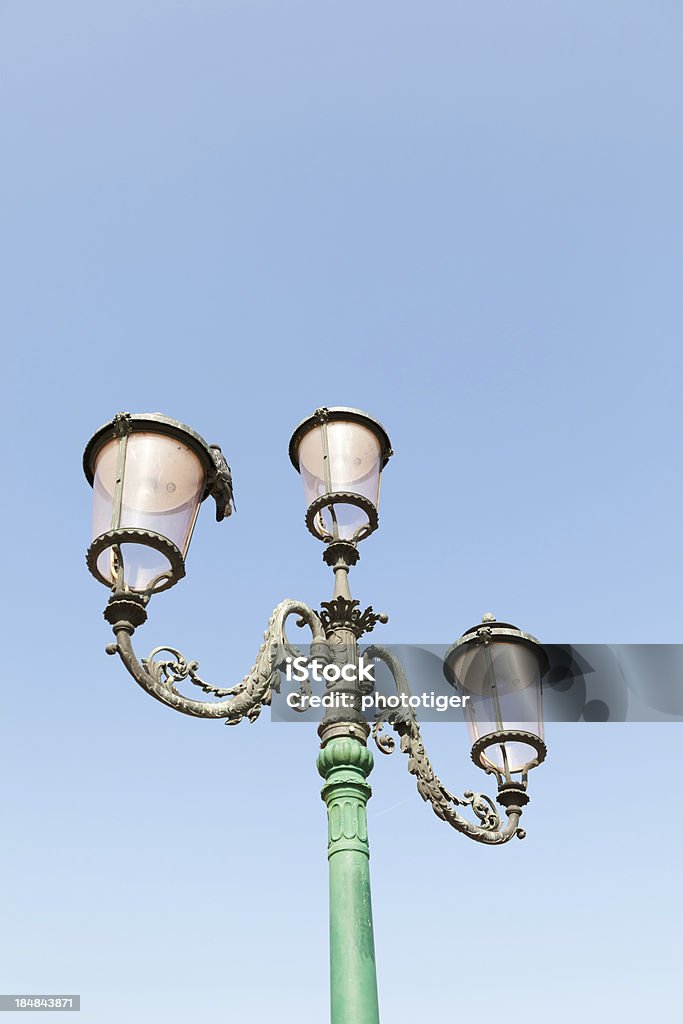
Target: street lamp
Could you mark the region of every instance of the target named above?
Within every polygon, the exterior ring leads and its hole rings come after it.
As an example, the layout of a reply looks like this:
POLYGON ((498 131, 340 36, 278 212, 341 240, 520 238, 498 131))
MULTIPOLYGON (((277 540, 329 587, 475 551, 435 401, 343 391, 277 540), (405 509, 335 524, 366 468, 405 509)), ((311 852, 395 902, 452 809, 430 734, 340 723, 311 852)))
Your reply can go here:
MULTIPOLYGON (((527 801, 527 772, 545 758, 540 685, 548 664, 543 649, 533 637, 488 615, 447 650, 444 675, 466 702, 474 762, 498 780, 497 800, 507 816, 504 825, 493 799, 482 793, 451 794, 437 777, 426 754, 417 718, 406 698, 398 710, 382 711, 370 726, 363 711, 363 698, 375 689, 359 672, 358 640, 388 618, 352 599, 347 576, 360 557, 359 544, 378 528, 379 478, 393 452, 386 431, 377 421, 357 409, 321 408, 296 427, 289 446, 290 459, 303 478, 308 529, 325 544, 323 557, 336 576, 332 600, 321 603, 320 613, 300 601, 285 599, 274 609, 254 665, 239 684, 224 689, 199 677, 198 664, 171 647, 158 647, 140 661, 132 648, 132 633, 146 621, 150 597, 174 585, 185 573, 185 560, 201 501, 213 495, 219 522, 232 513, 232 479, 220 447, 209 445, 190 428, 159 414, 131 415, 123 412, 97 431, 85 449, 84 470, 93 490, 93 540, 86 557, 89 570, 112 591, 104 615, 116 636, 106 653, 118 655, 137 683, 159 701, 189 716, 222 719, 232 726, 246 718, 253 722, 280 687, 281 667, 298 653, 288 640, 284 625, 292 615, 311 632, 308 666, 336 667, 338 681, 325 684, 335 699, 320 721, 317 767, 324 780, 322 795, 328 809, 328 849, 330 889, 331 1024, 376 1024, 379 1020, 370 893, 366 806, 371 793, 367 780, 374 763, 367 741, 371 734, 380 752, 391 753, 396 743, 382 731, 389 724, 397 735, 420 794, 442 820, 477 842, 496 846, 525 835, 518 823, 527 801), (214 700, 196 700, 181 693, 178 683, 192 682, 214 700), (477 821, 466 818, 457 808, 470 807, 477 821)), ((400 699, 412 696, 402 664, 390 649, 371 644, 363 654, 387 665, 400 699)))
POLYGON ((294 467, 301 473, 307 503, 306 524, 315 537, 328 543, 339 539, 354 543, 369 536, 378 526, 378 510, 381 473, 392 453, 390 442, 385 430, 377 421, 357 409, 339 408, 319 409, 296 428, 290 441, 289 454, 294 467))
POLYGON ((471 758, 475 764, 496 777, 498 782, 498 803, 508 808, 513 804, 523 807, 528 801, 526 790, 528 771, 542 762, 548 753, 543 738, 542 679, 549 667, 546 654, 536 638, 507 623, 497 622, 494 616, 487 612, 480 624, 470 629, 447 650, 444 662, 444 675, 464 695, 470 698, 466 705, 467 720, 472 744, 471 758))
POLYGON ((130 415, 122 412, 95 433, 86 447, 83 461, 85 474, 93 489, 93 540, 87 555, 88 567, 95 578, 119 592, 128 591, 146 596, 169 588, 185 575, 184 563, 201 501, 211 493, 216 497, 218 520, 232 512, 229 470, 218 446, 210 446, 193 430, 161 414, 130 415))

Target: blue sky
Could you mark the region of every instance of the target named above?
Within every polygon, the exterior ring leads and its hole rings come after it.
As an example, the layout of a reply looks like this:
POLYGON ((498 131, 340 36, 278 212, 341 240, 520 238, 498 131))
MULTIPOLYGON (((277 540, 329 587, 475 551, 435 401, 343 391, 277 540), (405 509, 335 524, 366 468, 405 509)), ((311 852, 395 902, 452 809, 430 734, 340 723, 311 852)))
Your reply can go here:
MULTIPOLYGON (((186 581, 158 599, 137 639, 141 654, 166 641, 201 661, 202 675, 228 686, 250 667, 272 607, 285 595, 317 604, 332 588, 319 545, 304 530, 302 488, 286 457, 290 431, 321 404, 364 407, 386 425, 396 452, 382 483, 381 530, 366 543, 351 582, 356 597, 391 615, 377 640, 447 644, 489 610, 552 643, 680 642, 681 453, 682 9, 672 2, 377 3, 47 3, 7 0, 0 6, 1 218, 3 376, 6 695, 2 725, 2 991, 81 992, 83 1024, 278 1019, 281 1024, 319 1022, 327 1015, 326 832, 311 728, 262 722, 232 730, 177 715, 144 696, 103 648, 111 637, 101 617, 107 594, 85 572, 91 497, 79 463, 89 434, 118 410, 166 411, 222 445, 234 470, 239 514, 218 526, 207 507, 192 541, 186 581)), ((377 759, 369 817, 380 998, 384 1019, 442 1021, 496 1007, 514 1024, 663 1014, 678 1005, 679 824, 676 809, 680 725, 549 726, 550 757, 533 779, 525 842, 487 851, 451 832, 421 802, 399 756, 377 759)), ((458 792, 486 782, 470 763, 465 729, 431 726, 427 746, 445 782, 458 792)))

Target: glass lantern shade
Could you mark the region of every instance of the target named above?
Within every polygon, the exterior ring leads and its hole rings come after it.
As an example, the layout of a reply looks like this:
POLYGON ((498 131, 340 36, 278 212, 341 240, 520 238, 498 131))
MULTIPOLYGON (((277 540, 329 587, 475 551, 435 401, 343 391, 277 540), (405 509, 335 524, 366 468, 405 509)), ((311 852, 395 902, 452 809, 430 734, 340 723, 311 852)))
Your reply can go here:
POLYGON ((209 447, 195 434, 174 421, 156 415, 132 417, 122 430, 102 428, 86 448, 86 472, 93 485, 92 545, 89 554, 90 569, 101 582, 136 592, 165 589, 184 575, 184 563, 201 500, 206 496, 207 480, 212 466, 209 447))
POLYGON ((446 654, 445 675, 462 696, 467 696, 467 722, 473 747, 473 758, 480 767, 493 770, 507 777, 515 773, 524 773, 541 759, 539 749, 544 752, 543 731, 542 678, 547 666, 545 654, 537 640, 507 624, 491 620, 469 631, 446 654), (494 742, 497 734, 501 737, 501 742, 494 742))
POLYGON ((302 477, 308 513, 307 524, 316 537, 325 541, 336 540, 356 541, 364 538, 376 528, 381 472, 392 453, 388 437, 379 423, 357 410, 336 408, 319 410, 297 428, 290 444, 290 458, 302 477))

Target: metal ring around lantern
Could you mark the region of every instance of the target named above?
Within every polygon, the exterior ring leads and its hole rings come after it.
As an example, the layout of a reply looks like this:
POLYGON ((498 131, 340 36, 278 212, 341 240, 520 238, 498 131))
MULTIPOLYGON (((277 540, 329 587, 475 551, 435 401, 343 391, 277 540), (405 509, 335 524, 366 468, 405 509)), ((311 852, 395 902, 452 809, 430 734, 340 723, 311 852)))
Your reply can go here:
POLYGON ((127 543, 138 543, 157 550, 167 558, 170 564, 170 569, 160 574, 152 581, 152 585, 139 591, 134 588, 128 587, 133 593, 158 593, 169 589, 186 575, 184 560, 181 552, 175 544, 163 535, 139 528, 119 528, 100 535, 92 541, 86 555, 86 560, 89 571, 98 581, 111 588, 116 585, 100 573, 97 563, 100 555, 109 548, 127 543))
POLYGON ((347 504, 360 508, 368 516, 368 524, 361 525, 350 540, 353 542, 363 540, 378 528, 379 522, 377 509, 369 499, 362 495, 352 492, 329 492, 320 496, 313 501, 307 510, 305 518, 306 526, 314 536, 324 542, 329 542, 337 539, 330 532, 318 530, 316 526, 316 518, 323 508, 329 507, 335 504, 347 504))
POLYGON ((486 734, 478 738, 472 746, 471 758, 476 766, 482 768, 488 773, 505 774, 500 770, 491 764, 484 764, 481 759, 489 747, 501 745, 508 742, 516 742, 525 744, 533 748, 538 756, 532 758, 523 768, 510 774, 526 773, 531 767, 535 767, 543 762, 547 755, 547 747, 543 740, 536 734, 525 730, 508 729, 486 734))

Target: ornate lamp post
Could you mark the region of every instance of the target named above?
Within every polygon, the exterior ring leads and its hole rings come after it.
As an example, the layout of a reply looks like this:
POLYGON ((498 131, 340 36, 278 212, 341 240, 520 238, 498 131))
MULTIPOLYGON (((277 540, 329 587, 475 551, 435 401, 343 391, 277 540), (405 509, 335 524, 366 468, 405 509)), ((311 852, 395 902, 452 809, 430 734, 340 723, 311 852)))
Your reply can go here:
MULTIPOLYGON (((132 633, 146 621, 150 597, 174 585, 185 573, 185 559, 201 501, 213 495, 219 522, 232 513, 231 473, 219 447, 209 445, 191 429, 165 416, 120 414, 96 433, 85 448, 84 471, 93 488, 93 540, 86 557, 90 573, 112 590, 104 615, 116 636, 106 653, 118 655, 137 683, 160 702, 193 717, 224 719, 228 725, 255 719, 279 689, 281 666, 297 653, 286 636, 285 621, 292 615, 312 633, 308 664, 340 670, 326 688, 336 697, 319 724, 320 748, 316 765, 324 780, 322 795, 328 809, 331 991, 332 1024, 376 1024, 379 1020, 370 891, 366 809, 373 758, 367 743, 371 730, 362 710, 363 697, 374 688, 359 673, 358 640, 386 618, 352 600, 347 576, 360 557, 358 544, 377 529, 380 476, 392 453, 388 435, 378 422, 354 408, 319 409, 296 428, 289 445, 290 458, 302 477, 307 504, 306 525, 325 545, 323 557, 335 574, 334 593, 319 613, 300 601, 285 599, 274 609, 254 665, 239 684, 225 689, 203 681, 197 665, 172 647, 158 647, 140 661, 132 648, 132 633), (200 701, 181 694, 178 684, 188 680, 214 699, 200 701)), ((492 798, 481 794, 454 795, 438 780, 426 755, 417 719, 411 710, 384 712, 374 720, 372 735, 380 751, 391 754, 395 741, 381 731, 389 723, 397 734, 421 796, 441 819, 476 842, 497 846, 525 834, 518 825, 527 796, 527 771, 545 758, 540 683, 548 665, 542 647, 533 637, 488 615, 450 647, 443 666, 446 677, 467 701, 474 762, 498 780, 497 800, 507 816, 504 825, 492 798), (477 820, 470 821, 457 810, 469 807, 477 820)), ((411 697, 403 666, 390 650, 373 644, 364 653, 387 664, 399 697, 411 697)))

